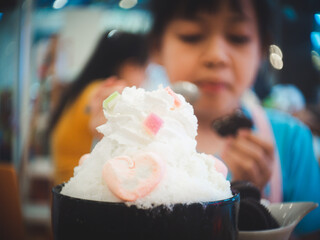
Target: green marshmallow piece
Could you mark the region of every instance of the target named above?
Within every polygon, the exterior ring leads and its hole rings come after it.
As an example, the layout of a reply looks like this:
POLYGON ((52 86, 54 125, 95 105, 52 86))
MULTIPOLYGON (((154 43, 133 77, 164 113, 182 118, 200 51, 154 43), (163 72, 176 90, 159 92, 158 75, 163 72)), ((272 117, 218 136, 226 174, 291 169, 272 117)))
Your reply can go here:
POLYGON ((107 98, 103 101, 103 108, 106 109, 107 109, 110 103, 111 102, 119 96, 120 96, 119 92, 116 91, 114 92, 107 98))

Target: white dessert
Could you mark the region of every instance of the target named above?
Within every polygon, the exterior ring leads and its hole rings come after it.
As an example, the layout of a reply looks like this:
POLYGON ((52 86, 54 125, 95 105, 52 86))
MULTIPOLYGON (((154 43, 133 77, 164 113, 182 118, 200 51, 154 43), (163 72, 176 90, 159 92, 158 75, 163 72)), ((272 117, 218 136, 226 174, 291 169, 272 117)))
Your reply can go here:
MULTIPOLYGON (((142 208, 148 208, 159 205, 170 205, 178 203, 210 202, 225 199, 232 197, 230 183, 219 170, 213 157, 196 151, 197 120, 194 114, 192 106, 179 94, 175 95, 169 94, 167 89, 161 87, 157 90, 149 92, 142 89, 131 88, 127 87, 123 90, 122 94, 113 96, 104 107, 104 112, 107 122, 97 129, 105 136, 96 145, 93 150, 83 162, 74 169, 74 176, 66 183, 61 192, 62 194, 83 199, 112 202, 125 202, 129 204, 134 204, 142 208), (161 169, 157 176, 159 180, 146 193, 134 200, 127 200, 118 196, 115 192, 110 190, 110 183, 114 183, 114 179, 107 179, 111 177, 110 170, 114 172, 120 180, 126 189, 134 188, 132 181, 125 181, 126 174, 131 174, 126 170, 122 172, 113 165, 106 170, 109 174, 103 173, 104 168, 110 160, 117 163, 114 159, 123 156, 127 156, 133 159, 146 153, 153 153, 161 162, 161 169), (155 125, 156 131, 150 130, 146 127, 146 120, 150 115, 158 117, 162 121, 160 127, 155 125)), ((136 162, 138 170, 134 172, 133 178, 153 178, 150 174, 153 165, 147 166, 136 162)))

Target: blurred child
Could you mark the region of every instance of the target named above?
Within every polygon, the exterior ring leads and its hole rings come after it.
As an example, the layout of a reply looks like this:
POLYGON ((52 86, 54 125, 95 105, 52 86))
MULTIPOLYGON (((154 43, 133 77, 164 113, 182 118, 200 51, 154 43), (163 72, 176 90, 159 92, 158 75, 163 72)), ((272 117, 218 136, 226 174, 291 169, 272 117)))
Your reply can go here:
POLYGON ((145 36, 128 33, 111 31, 103 35, 98 43, 96 48, 83 70, 80 74, 69 87, 62 96, 61 100, 52 116, 50 124, 51 138, 51 149, 55 167, 55 171, 54 180, 56 185, 69 180, 73 175, 73 168, 78 165, 80 157, 86 153, 90 152, 93 140, 99 137, 95 128, 106 121, 103 115, 102 108, 102 100, 115 91, 120 91, 127 86, 140 85, 145 78, 144 74, 148 59, 145 36))
MULTIPOLYGON (((198 119, 198 151, 210 154, 220 155, 227 165, 232 175, 232 180, 247 180, 256 184, 264 192, 264 197, 274 202, 281 201, 311 201, 320 203, 320 169, 313 152, 311 134, 308 128, 295 119, 288 115, 274 111, 264 110, 258 106, 242 106, 240 100, 243 93, 252 86, 263 58, 267 56, 267 50, 270 43, 270 34, 268 20, 268 1, 262 0, 174 0, 151 0, 151 10, 154 18, 153 27, 150 33, 152 48, 153 59, 164 67, 171 82, 188 81, 197 85, 201 92, 201 97, 194 105, 195 113, 198 119), (242 109, 248 117, 252 118, 255 125, 252 130, 242 130, 234 137, 223 138, 211 129, 212 121, 232 113, 238 108, 242 109)), ((308 215, 295 230, 299 234, 304 234, 320 231, 320 208, 308 215)))

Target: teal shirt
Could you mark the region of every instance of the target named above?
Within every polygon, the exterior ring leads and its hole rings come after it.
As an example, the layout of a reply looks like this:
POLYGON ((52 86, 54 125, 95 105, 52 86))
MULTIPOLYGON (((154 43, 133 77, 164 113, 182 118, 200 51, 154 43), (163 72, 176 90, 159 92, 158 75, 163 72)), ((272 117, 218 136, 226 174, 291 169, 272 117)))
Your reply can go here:
MULTIPOLYGON (((266 110, 269 119, 272 127, 279 154, 281 164, 283 185, 283 202, 309 201, 316 202, 320 205, 320 169, 319 164, 315 156, 313 148, 312 135, 309 129, 298 120, 288 114, 274 110, 266 110)), ((295 230, 295 233, 300 235, 310 233, 314 231, 320 231, 320 206, 307 215, 298 225, 295 230)))

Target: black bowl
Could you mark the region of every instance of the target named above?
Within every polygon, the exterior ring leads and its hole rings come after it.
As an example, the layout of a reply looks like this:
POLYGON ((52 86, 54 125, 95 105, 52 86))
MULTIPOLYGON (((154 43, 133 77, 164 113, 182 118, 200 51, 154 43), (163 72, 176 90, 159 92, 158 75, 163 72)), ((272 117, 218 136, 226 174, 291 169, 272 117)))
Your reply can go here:
POLYGON ((63 185, 59 185, 53 188, 52 215, 52 220, 54 239, 77 239, 105 239, 110 240, 117 239, 126 240, 130 239, 151 240, 164 239, 181 240, 191 239, 204 240, 209 239, 220 240, 236 240, 238 235, 237 220, 240 199, 239 194, 234 195, 233 197, 225 200, 205 203, 183 204, 175 204, 171 210, 164 206, 160 206, 150 209, 139 209, 134 206, 129 207, 122 203, 115 203, 85 200, 71 197, 60 194, 63 185))

